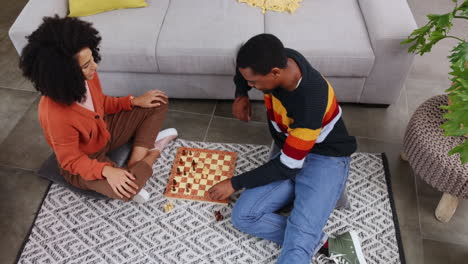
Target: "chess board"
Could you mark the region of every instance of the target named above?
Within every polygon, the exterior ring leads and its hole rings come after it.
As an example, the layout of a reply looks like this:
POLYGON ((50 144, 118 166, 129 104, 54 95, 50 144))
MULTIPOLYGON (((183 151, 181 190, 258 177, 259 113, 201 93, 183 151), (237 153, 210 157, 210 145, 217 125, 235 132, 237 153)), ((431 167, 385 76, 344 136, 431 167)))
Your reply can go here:
POLYGON ((225 204, 229 203, 229 199, 223 200, 214 200, 210 198, 207 191, 214 185, 219 182, 231 178, 234 172, 237 154, 236 152, 221 151, 215 150, 190 148, 184 147, 179 147, 171 171, 165 193, 166 197, 171 198, 202 201, 225 204))

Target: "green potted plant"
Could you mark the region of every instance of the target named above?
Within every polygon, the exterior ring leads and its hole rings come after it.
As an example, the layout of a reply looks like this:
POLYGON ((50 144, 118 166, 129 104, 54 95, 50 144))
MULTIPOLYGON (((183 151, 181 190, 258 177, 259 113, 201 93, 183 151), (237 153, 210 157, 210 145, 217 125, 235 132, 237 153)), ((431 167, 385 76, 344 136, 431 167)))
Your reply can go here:
MULTIPOLYGON (((444 106, 440 106, 444 109, 448 110, 444 117, 447 121, 441 126, 444 131, 444 136, 455 136, 459 137, 468 135, 468 44, 465 39, 466 36, 454 36, 449 34, 455 19, 460 19, 468 21, 468 0, 463 1, 463 3, 459 5, 457 0, 452 0, 455 5, 454 9, 449 13, 443 14, 431 14, 427 16, 429 20, 427 24, 420 28, 414 30, 407 40, 403 41, 402 44, 410 44, 409 51, 421 55, 431 51, 432 47, 440 41, 447 38, 456 39, 458 42, 449 55, 451 72, 449 74, 452 82, 452 86, 446 90, 451 104, 444 106)), ((468 162, 468 141, 466 138, 462 143, 451 150, 448 154, 452 155, 456 153, 460 153, 460 159, 463 164, 468 162)))

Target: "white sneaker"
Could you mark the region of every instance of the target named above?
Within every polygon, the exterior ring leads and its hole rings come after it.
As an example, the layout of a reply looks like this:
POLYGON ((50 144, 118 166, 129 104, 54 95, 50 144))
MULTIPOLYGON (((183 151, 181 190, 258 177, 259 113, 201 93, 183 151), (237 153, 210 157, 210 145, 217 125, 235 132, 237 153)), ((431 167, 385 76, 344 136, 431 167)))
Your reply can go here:
POLYGON ((173 136, 177 137, 178 135, 178 133, 176 129, 174 128, 167 128, 169 129, 165 129, 159 132, 157 137, 155 141, 155 142, 160 140, 164 138, 169 136, 173 136))
POLYGON ((134 201, 138 203, 142 204, 148 201, 150 197, 150 195, 145 189, 141 189, 140 192, 135 195, 132 199, 134 201))
POLYGON ((173 140, 176 138, 177 138, 178 134, 177 130, 174 128, 169 128, 159 132, 157 137, 155 141, 155 144, 153 149, 150 149, 150 151, 155 150, 159 150, 161 153, 165 147, 173 140))

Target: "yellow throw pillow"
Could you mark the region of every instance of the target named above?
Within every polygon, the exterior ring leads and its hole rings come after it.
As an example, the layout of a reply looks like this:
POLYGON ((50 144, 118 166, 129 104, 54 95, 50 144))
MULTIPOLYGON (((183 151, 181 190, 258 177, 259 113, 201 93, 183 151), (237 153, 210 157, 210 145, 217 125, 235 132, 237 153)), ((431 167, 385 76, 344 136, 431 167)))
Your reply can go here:
POLYGON ((69 17, 77 17, 88 16, 108 11, 119 9, 131 8, 146 7, 147 3, 143 0, 69 0, 69 8, 70 12, 69 17))
POLYGON ((241 3, 246 3, 250 6, 255 7, 259 7, 262 9, 262 13, 265 13, 267 9, 268 10, 279 12, 285 12, 294 13, 296 9, 300 6, 299 3, 303 0, 236 0, 241 3))

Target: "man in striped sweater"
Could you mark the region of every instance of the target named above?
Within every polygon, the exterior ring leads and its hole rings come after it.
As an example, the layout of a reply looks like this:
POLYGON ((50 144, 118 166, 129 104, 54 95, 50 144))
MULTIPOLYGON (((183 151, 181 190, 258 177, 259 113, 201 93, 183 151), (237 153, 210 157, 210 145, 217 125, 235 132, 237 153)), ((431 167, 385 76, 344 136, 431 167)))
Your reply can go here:
POLYGON ((349 172, 350 156, 356 149, 356 139, 348 134, 342 118, 342 111, 336 99, 335 93, 329 82, 317 71, 313 68, 301 54, 294 50, 285 48, 279 39, 269 34, 261 34, 252 38, 241 47, 237 55, 237 68, 234 80, 236 87, 236 98, 233 105, 233 113, 236 118, 245 121, 250 121, 250 104, 247 92, 253 87, 263 92, 270 131, 275 143, 281 150, 267 163, 253 170, 219 183, 208 190, 213 199, 225 199, 239 189, 246 188, 234 207, 232 215, 232 224, 243 232, 276 242, 283 247, 277 263, 310 263, 311 256, 317 252, 322 245, 328 248, 331 258, 342 263, 365 263, 356 232, 351 231, 329 240, 323 230, 326 223, 344 189, 349 172), (291 215, 287 217, 274 213, 292 202, 294 206, 291 215))

